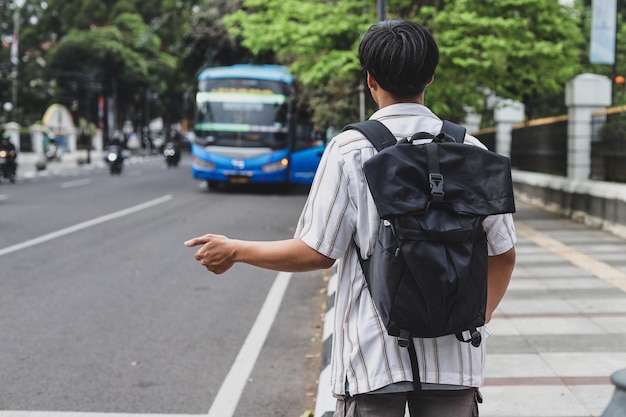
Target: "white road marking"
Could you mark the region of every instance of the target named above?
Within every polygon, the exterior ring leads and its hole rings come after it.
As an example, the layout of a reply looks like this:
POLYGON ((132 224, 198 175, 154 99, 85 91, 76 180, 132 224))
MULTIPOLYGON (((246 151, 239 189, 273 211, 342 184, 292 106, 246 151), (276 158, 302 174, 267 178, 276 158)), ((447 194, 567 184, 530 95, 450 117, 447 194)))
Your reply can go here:
POLYGON ((70 188, 89 184, 93 181, 89 178, 85 179, 77 180, 73 181, 65 182, 61 184, 61 188, 70 188))
POLYGON ((54 232, 14 245, 0 249, 0 256, 5 255, 55 239, 93 226, 138 212, 166 202, 172 199, 172 195, 165 195, 165 196, 137 205, 90 220, 54 232))
POLYGON ((251 372, 275 318, 293 273, 280 272, 277 276, 250 332, 241 348, 208 413, 208 417, 232 417, 251 372))
POLYGON ((42 411, 0 411, 0 417, 195 417, 206 416, 203 414, 139 414, 117 413, 106 413, 84 412, 64 412, 42 411))

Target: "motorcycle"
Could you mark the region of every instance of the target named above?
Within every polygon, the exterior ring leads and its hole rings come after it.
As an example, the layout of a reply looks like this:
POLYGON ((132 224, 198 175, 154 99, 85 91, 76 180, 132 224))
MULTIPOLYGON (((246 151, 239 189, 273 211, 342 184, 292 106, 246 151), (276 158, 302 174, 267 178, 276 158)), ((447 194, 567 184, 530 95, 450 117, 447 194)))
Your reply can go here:
POLYGON ((176 145, 172 142, 168 142, 165 146, 163 153, 165 158, 166 163, 168 167, 176 167, 180 161, 180 151, 176 145))
POLYGON ((123 167, 124 161, 124 157, 121 149, 116 146, 112 146, 109 150, 106 157, 106 161, 109 166, 110 171, 110 175, 121 174, 123 167))
POLYGON ((15 183, 17 166, 16 159, 16 151, 12 150, 0 149, 0 177, 3 179, 8 179, 10 183, 15 183))
POLYGON ((48 143, 45 153, 46 159, 48 161, 60 161, 61 159, 61 149, 59 145, 56 141, 52 140, 48 143))

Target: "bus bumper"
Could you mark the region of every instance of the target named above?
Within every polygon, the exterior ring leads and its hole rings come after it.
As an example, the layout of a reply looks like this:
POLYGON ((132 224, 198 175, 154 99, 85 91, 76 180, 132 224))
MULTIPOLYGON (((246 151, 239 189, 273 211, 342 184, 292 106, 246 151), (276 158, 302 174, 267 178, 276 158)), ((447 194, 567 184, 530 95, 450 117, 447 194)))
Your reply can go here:
POLYGON ((212 170, 204 169, 198 166, 192 165, 192 175, 195 180, 203 180, 217 183, 234 184, 259 183, 284 183, 288 182, 288 170, 284 170, 268 173, 261 170, 224 170, 216 169, 212 170))

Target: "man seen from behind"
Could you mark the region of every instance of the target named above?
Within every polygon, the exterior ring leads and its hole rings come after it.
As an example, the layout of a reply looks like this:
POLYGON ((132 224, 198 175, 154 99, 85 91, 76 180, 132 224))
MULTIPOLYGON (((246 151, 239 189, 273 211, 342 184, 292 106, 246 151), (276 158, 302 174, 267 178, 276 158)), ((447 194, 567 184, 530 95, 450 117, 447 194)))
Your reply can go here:
MULTIPOLYGON (((363 258, 368 258, 377 239, 380 219, 363 173, 363 164, 376 153, 372 143, 356 130, 349 130, 336 135, 327 146, 296 229, 295 238, 283 241, 259 242, 237 240, 210 234, 188 240, 185 244, 190 247, 200 246, 194 257, 209 271, 221 275, 237 262, 280 271, 298 272, 329 268, 338 260, 338 272, 331 367, 332 392, 337 399, 335 417, 404 417, 407 403, 411 417, 478 417, 479 388, 484 382, 485 341, 477 348, 459 341, 454 335, 431 339, 414 339, 422 389, 414 392, 412 370, 408 350, 399 348, 395 338, 387 334, 371 299, 356 252, 359 247, 363 258)), ((433 80, 439 57, 438 47, 432 35, 421 25, 408 21, 383 21, 371 26, 359 46, 359 57, 372 96, 379 108, 370 118, 380 120, 398 139, 412 136, 415 132, 429 132, 437 136, 443 121, 424 105, 425 89, 433 80)), ((483 224, 487 234, 489 255, 487 322, 507 289, 514 266, 516 234, 511 214, 488 216, 483 224)), ((485 147, 475 138, 467 134, 464 142, 470 146, 485 147)))

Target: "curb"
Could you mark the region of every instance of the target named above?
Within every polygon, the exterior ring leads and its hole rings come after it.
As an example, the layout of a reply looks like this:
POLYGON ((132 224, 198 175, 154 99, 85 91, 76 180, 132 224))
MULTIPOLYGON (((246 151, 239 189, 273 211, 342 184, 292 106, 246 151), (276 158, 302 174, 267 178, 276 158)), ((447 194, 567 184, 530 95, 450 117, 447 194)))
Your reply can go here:
POLYGON ((336 401, 332 394, 330 378, 331 370, 331 354, 333 334, 333 324, 335 295, 337 287, 337 272, 335 270, 329 279, 327 294, 328 298, 324 321, 322 340, 322 362, 318 385, 318 389, 315 407, 314 417, 332 417, 334 413, 336 401))

